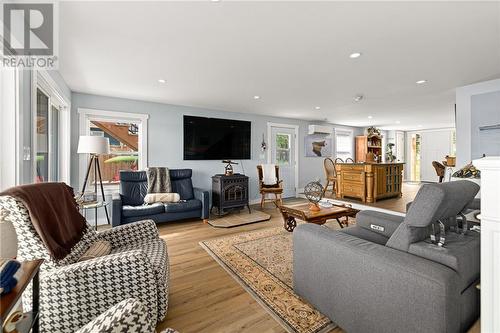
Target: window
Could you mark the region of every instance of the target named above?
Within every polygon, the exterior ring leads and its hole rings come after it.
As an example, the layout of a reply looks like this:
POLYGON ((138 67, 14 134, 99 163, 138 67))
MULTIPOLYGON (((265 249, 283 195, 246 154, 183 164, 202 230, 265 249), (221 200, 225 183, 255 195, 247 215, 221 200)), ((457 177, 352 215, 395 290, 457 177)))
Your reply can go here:
POLYGON ((276 136, 276 163, 280 165, 289 165, 290 163, 290 135, 285 133, 277 133, 276 136))
MULTIPOLYGON (((90 135, 108 137, 110 145, 110 154, 106 155, 99 155, 99 161, 103 185, 119 184, 119 170, 137 170, 139 157, 138 134, 138 124, 131 122, 112 122, 98 121, 94 120, 89 122, 89 127, 90 135)), ((89 178, 90 184, 94 184, 93 172, 89 178)))
POLYGON ((335 143, 336 151, 335 158, 341 158, 344 162, 348 158, 353 158, 353 132, 349 130, 339 129, 335 129, 335 143))
MULTIPOLYGON (((110 192, 114 191, 119 183, 119 174, 120 170, 141 170, 147 167, 147 121, 149 116, 145 114, 128 113, 88 109, 79 109, 78 112, 80 116, 80 135, 90 135, 108 137, 110 145, 110 154, 99 156, 99 162, 103 184, 110 192)), ((79 157, 79 170, 80 188, 82 187, 89 160, 89 156, 82 154, 79 157)), ((94 184, 93 171, 89 175, 89 185, 94 184)))
POLYGON ((454 128, 451 132, 451 139, 450 156, 456 156, 456 131, 454 128))
POLYGON ((36 134, 37 138, 36 143, 36 177, 35 181, 38 183, 40 182, 49 181, 48 172, 49 174, 49 169, 48 137, 48 125, 49 121, 48 117, 49 103, 49 97, 43 93, 40 89, 37 89, 37 97, 36 120, 36 134))

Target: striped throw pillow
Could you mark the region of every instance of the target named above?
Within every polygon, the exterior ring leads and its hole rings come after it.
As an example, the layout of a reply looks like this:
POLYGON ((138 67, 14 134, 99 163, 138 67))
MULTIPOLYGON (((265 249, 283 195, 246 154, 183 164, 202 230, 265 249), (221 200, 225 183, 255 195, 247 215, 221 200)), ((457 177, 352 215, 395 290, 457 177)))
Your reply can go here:
POLYGON ((110 254, 112 249, 111 243, 108 241, 102 240, 98 240, 100 241, 95 241, 79 259, 78 261, 83 261, 96 258, 110 254))

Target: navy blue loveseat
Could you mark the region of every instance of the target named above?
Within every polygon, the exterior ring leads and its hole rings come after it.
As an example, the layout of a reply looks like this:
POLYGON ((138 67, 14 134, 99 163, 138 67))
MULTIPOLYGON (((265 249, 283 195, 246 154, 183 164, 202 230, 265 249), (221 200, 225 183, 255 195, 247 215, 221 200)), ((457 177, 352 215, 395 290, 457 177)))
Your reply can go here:
POLYGON ((172 192, 179 193, 182 202, 174 203, 157 203, 150 205, 144 205, 144 198, 147 193, 147 177, 145 171, 120 171, 120 187, 119 194, 113 195, 112 206, 112 225, 116 226, 146 219, 151 219, 158 223, 163 222, 192 218, 208 219, 209 215, 209 192, 193 187, 191 178, 192 174, 192 169, 169 169, 172 188, 172 192))

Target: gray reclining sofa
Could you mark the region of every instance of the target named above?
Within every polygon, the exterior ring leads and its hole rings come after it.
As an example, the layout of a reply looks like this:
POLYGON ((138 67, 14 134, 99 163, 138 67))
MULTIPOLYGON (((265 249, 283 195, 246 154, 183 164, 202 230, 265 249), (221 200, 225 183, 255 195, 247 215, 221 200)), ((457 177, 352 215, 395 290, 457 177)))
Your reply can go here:
POLYGON ((456 217, 474 197, 479 189, 478 185, 467 181, 423 185, 407 212, 406 218, 372 211, 361 211, 356 218, 356 225, 340 230, 332 230, 324 226, 309 224, 298 225, 293 234, 293 280, 295 292, 308 301, 347 332, 465 332, 479 316, 479 291, 476 287, 480 277, 480 238, 478 233, 470 230, 463 234, 458 226, 456 217), (446 229, 446 239, 443 247, 429 241, 433 223, 439 231, 438 220, 443 222, 442 226, 446 229))

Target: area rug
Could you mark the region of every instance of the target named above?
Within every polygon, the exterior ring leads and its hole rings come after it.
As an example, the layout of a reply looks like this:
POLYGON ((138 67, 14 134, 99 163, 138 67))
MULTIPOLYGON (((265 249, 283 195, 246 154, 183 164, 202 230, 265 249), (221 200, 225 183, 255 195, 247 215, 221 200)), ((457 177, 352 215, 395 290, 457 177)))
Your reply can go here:
POLYGON ((292 234, 280 227, 258 230, 201 242, 201 246, 224 268, 289 332, 300 333, 314 333, 327 332, 337 326, 318 311, 311 305, 300 298, 293 292, 292 277, 292 234))
POLYGON ((229 228, 243 225, 265 221, 269 220, 271 217, 271 215, 261 211, 255 210, 251 210, 250 215, 246 209, 245 209, 238 212, 233 212, 221 217, 214 216, 210 216, 208 223, 214 227, 229 228))

